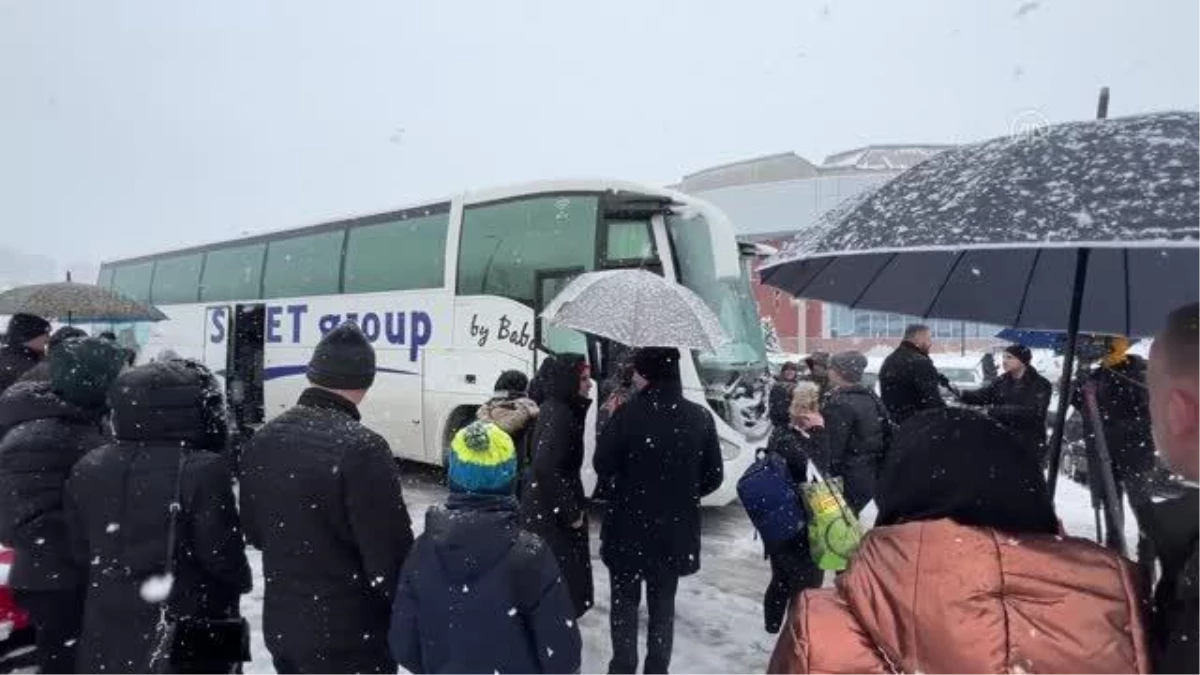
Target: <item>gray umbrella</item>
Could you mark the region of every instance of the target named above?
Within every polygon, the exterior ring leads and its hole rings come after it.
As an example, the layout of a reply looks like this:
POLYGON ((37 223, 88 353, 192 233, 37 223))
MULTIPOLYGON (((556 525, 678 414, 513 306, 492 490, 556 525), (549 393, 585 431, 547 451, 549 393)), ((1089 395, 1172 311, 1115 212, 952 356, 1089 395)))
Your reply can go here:
POLYGON ((46 318, 78 323, 115 323, 164 320, 168 317, 153 306, 135 301, 117 293, 94 285, 71 282, 60 282, 19 287, 0 293, 0 314, 28 313, 46 318))
POLYGON ((712 352, 729 341, 713 311, 692 291, 659 275, 635 268, 586 273, 575 278, 546 307, 541 316, 551 324, 600 336, 634 347, 661 346, 712 352))
MULTIPOLYGON (((1067 379, 1077 332, 1151 336, 1172 309, 1197 300, 1200 252, 1200 114, 1176 112, 1053 126, 1018 137, 1007 137, 945 151, 826 215, 816 226, 800 234, 760 269, 763 282, 800 296, 857 307, 1042 330, 1068 331, 1067 379)), ((1052 445, 1059 446, 1067 397, 1062 397, 1052 445)), ((1052 461, 1051 491, 1056 477, 1057 461, 1052 461)))

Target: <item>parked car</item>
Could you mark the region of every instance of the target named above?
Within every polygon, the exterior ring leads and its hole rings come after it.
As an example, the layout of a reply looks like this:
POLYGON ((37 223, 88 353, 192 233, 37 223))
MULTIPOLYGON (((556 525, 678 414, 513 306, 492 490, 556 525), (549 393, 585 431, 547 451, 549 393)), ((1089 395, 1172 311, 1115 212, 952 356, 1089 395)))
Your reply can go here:
MULTIPOLYGON (((932 358, 939 372, 946 377, 954 387, 961 391, 971 391, 981 388, 984 384, 984 380, 979 356, 975 355, 960 356, 954 355, 935 354, 932 358)), ((942 387, 943 398, 948 402, 957 402, 956 397, 947 389, 942 387)))
POLYGON ((0 545, 0 672, 13 672, 26 669, 34 665, 34 632, 27 613, 17 605, 8 584, 8 578, 14 555, 12 550, 0 545))

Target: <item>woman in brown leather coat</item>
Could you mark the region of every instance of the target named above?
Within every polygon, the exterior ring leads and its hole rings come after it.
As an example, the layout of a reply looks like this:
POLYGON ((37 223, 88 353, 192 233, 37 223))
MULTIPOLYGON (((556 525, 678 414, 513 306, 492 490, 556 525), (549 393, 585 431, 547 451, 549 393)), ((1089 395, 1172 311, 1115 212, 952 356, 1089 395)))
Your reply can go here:
POLYGON ((836 588, 804 591, 794 602, 769 666, 772 673, 990 672, 995 673, 1144 673, 1150 670, 1141 608, 1144 596, 1132 563, 1088 541, 1061 536, 1043 477, 1036 466, 1027 462, 1016 439, 991 419, 963 409, 945 409, 916 414, 897 431, 893 447, 895 460, 881 478, 876 526, 864 539, 848 571, 838 578, 836 588))

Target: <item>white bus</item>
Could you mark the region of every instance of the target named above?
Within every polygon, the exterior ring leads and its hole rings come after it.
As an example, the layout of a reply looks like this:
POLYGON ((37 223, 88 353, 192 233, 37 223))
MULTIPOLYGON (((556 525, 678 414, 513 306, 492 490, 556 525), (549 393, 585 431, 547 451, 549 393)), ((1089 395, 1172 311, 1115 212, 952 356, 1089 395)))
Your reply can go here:
MULTIPOLYGON (((165 350, 202 361, 224 378, 230 403, 241 429, 251 429, 292 405, 306 385, 305 368, 319 337, 343 321, 355 321, 377 348, 378 378, 362 407, 364 423, 386 437, 397 457, 440 465, 449 439, 491 395, 497 375, 508 368, 532 374, 546 351, 585 353, 599 382, 606 374, 607 341, 548 326, 535 316, 573 276, 586 271, 631 267, 656 271, 689 286, 713 308, 733 342, 718 352, 683 360, 682 374, 687 397, 710 408, 717 420, 726 473, 725 485, 705 503, 724 504, 734 500, 736 480, 766 440, 766 353, 749 281, 749 260, 740 253, 731 224, 717 209, 699 200, 669 190, 613 181, 566 181, 471 192, 414 207, 103 264, 98 284, 158 306, 170 320, 115 328, 145 363, 165 350)), ((584 478, 589 494, 595 480, 590 457, 594 443, 595 402, 588 424, 584 478)))

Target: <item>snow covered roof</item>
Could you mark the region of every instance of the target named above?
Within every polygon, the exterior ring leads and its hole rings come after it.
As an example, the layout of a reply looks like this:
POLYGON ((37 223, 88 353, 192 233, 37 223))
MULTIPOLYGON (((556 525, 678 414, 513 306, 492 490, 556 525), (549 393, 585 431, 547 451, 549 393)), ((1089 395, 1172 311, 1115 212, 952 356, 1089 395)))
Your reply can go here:
POLYGON ((808 227, 827 211, 867 189, 885 182, 907 168, 951 146, 930 144, 892 144, 868 146, 831 155, 820 166, 792 152, 774 154, 720 165, 686 175, 674 189, 701 197, 724 211, 733 223, 738 236, 746 241, 767 241, 787 237, 808 227))
POLYGON ((842 168, 853 168, 859 170, 883 170, 896 171, 908 169, 935 154, 954 146, 942 144, 912 145, 872 145, 831 155, 825 158, 821 169, 842 168))

